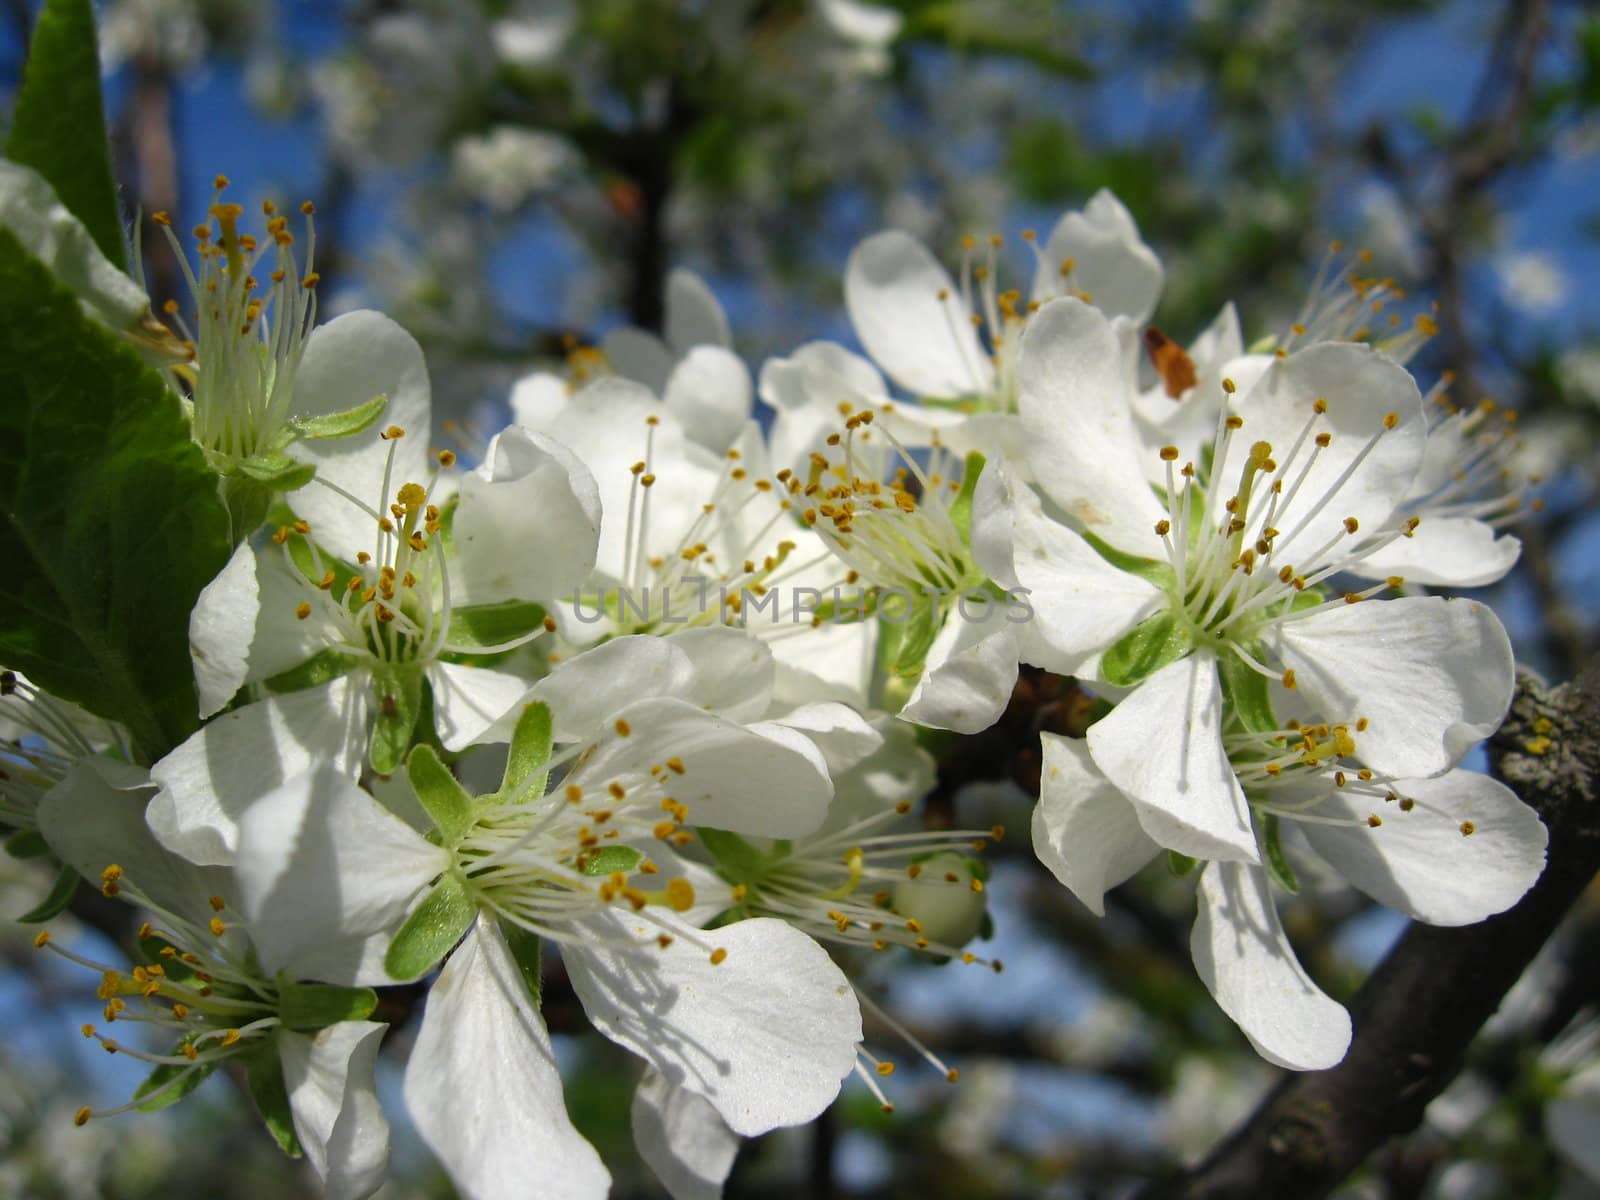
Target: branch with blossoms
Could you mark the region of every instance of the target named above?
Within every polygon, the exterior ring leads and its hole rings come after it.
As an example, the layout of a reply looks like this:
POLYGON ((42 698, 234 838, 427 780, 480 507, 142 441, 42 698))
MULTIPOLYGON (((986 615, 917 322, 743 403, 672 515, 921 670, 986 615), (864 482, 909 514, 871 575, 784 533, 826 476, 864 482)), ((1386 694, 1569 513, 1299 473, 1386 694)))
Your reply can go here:
MULTIPOLYGON (((1527 488, 1503 469, 1515 442, 1489 414, 1459 412, 1407 369, 1433 322, 1374 322, 1396 299, 1391 284, 1331 251, 1290 328, 1247 341, 1231 304, 1187 347, 1150 325, 1165 269, 1109 191, 1026 242, 1028 288, 1010 287, 1003 242, 966 243, 956 273, 907 233, 881 232, 856 247, 845 270, 846 308, 866 356, 817 340, 749 371, 710 288, 681 269, 666 276, 664 337, 632 328, 515 387, 512 418, 471 465, 433 447, 429 367, 410 333, 375 311, 319 322, 315 206, 247 214, 220 175, 204 221, 154 213, 192 295, 156 315, 129 260, 101 145, 62 147, 56 127, 100 131, 99 97, 79 69, 95 31, 83 0, 52 0, 41 19, 0 186, 0 376, 7 390, 1 647, 8 849, 58 863, 57 885, 24 920, 43 926, 88 882, 141 915, 129 963, 105 962, 41 928, 35 945, 95 973, 101 1009, 82 1036, 152 1068, 126 1105, 78 1109, 78 1123, 178 1102, 220 1067, 240 1074, 272 1137, 339 1197, 372 1195, 386 1176, 390 1129, 373 1080, 390 990, 425 996, 401 1091, 411 1122, 463 1195, 604 1196, 611 1171, 569 1117, 543 1006, 546 953, 554 951, 592 1029, 641 1059, 631 1110, 637 1151, 674 1197, 719 1195, 743 1139, 816 1119, 853 1083, 892 1112, 898 1060, 961 1075, 880 1001, 873 962, 900 957, 995 973, 984 854, 1005 829, 950 827, 929 744, 976 748, 1039 735, 1032 852, 1088 911, 1146 866, 1195 880, 1192 962, 1213 1001, 1270 1064, 1341 1080, 1373 1052, 1298 960, 1277 912, 1281 899, 1332 877, 1429 926, 1468 926, 1517 906, 1545 869, 1548 823, 1501 782, 1459 764, 1503 723, 1514 694, 1512 647, 1487 606, 1438 593, 1499 580, 1520 552, 1506 527, 1527 488)), ((1562 857, 1533 907, 1576 878, 1562 857)), ((1555 715, 1522 748, 1569 736, 1555 715)))

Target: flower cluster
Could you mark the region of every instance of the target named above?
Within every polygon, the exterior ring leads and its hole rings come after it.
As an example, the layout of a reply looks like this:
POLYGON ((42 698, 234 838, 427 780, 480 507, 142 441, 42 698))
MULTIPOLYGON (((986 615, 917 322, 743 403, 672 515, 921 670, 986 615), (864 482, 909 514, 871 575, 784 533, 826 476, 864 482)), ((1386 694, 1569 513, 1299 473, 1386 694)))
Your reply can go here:
MULTIPOLYGON (((389 1128, 374 1089, 379 988, 427 982, 402 1092, 413 1123, 465 1196, 604 1196, 608 1169, 570 1120, 540 1004, 545 953, 556 953, 593 1028, 644 1060, 632 1116, 638 1148, 675 1197, 718 1195, 740 1139, 815 1118, 853 1072, 887 1109, 893 1052, 865 1036, 863 1012, 953 1083, 960 1075, 873 1000, 866 967, 879 955, 909 955, 988 972, 985 853, 1005 830, 931 826, 917 815, 935 780, 926 731, 978 734, 1001 717, 1023 665, 1074 677, 1098 697, 1085 737, 1046 733, 1031 842, 1039 861, 1088 908, 1155 858, 1197 879, 1192 951, 1198 976, 1265 1059, 1298 1070, 1337 1063, 1351 1038, 1349 1018, 1296 961, 1276 906, 1308 874, 1336 878, 1423 922, 1467 924, 1513 905, 1543 868, 1545 827, 1506 787, 1460 763, 1506 714, 1514 678, 1509 640, 1484 604, 1423 591, 1498 580, 1518 556, 1505 526, 1525 500, 1504 469, 1515 429, 1507 414, 1454 409, 1444 380, 1424 394, 1405 365, 1433 323, 1390 316, 1400 297, 1359 259, 1330 258, 1291 329, 1246 346, 1231 306, 1187 348, 1150 324, 1164 273, 1121 203, 1105 192, 1027 246, 1029 290, 1010 287, 1002 241, 967 242, 956 273, 903 232, 870 237, 848 261, 848 313, 868 357, 819 341, 749 371, 707 286, 684 271, 670 279, 667 340, 628 330, 515 387, 511 422, 466 463, 435 447, 423 352, 399 325, 368 311, 317 324, 311 207, 297 224, 268 205, 257 238, 219 180, 207 223, 194 227, 193 312, 150 313, 80 238, 83 308, 161 359, 233 520, 235 550, 189 618, 199 729, 150 763, 121 731, 6 672, 0 692, 0 816, 69 869, 145 913, 131 965, 102 964, 40 932, 37 944, 97 972, 103 1013, 83 1034, 154 1069, 125 1108, 159 1108, 232 1059, 281 1145, 304 1153, 332 1197, 370 1196, 384 1178, 389 1128), (111 1036, 136 1021, 158 1040, 111 1036)), ((22 206, 43 184, 3 176, 22 206)))

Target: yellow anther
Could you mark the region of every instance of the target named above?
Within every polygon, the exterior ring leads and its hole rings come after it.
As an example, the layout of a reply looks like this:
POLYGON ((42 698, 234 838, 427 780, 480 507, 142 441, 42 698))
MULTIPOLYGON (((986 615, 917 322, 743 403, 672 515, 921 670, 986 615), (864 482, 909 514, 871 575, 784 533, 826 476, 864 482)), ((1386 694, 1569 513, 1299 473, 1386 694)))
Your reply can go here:
POLYGON ((712 965, 720 965, 727 957, 727 950, 719 947, 713 950, 708 959, 712 965))
POLYGON ((895 1070, 894 1063, 887 1061, 880 1061, 875 1068, 878 1075, 886 1077, 893 1074, 895 1070))
POLYGON ((51 933, 47 930, 42 930, 38 932, 33 940, 34 948, 41 949, 48 945, 51 939, 51 933))
POLYGON ((616 732, 619 736, 626 737, 631 734, 631 726, 627 720, 619 718, 615 722, 614 727, 616 732))
POLYGON ((681 775, 685 774, 686 768, 681 758, 674 756, 666 759, 666 764, 669 769, 676 774, 681 775))
POLYGON ((1370 827, 1375 828, 1380 827, 1383 823, 1381 818, 1376 814, 1371 814, 1367 819, 1367 823, 1370 827))
POLYGON ((78 1108, 74 1116, 74 1124, 80 1127, 86 1124, 92 1115, 90 1108, 86 1106, 78 1108))
POLYGON ((1391 412, 1386 415, 1383 419, 1383 425, 1386 430, 1392 430, 1398 425, 1399 417, 1397 413, 1391 412))
POLYGON ((1463 836, 1469 836, 1475 832, 1476 827, 1474 822, 1470 820, 1463 820, 1458 827, 1463 836))
POLYGON ((226 932, 226 925, 220 918, 213 916, 208 923, 208 928, 213 935, 220 937, 226 932))
POLYGON ((686 912, 694 905, 696 897, 694 888, 686 878, 678 877, 669 881, 666 888, 666 903, 675 912, 686 912))
POLYGON ((1344 519, 1342 523, 1345 530, 1348 534, 1355 534, 1359 528, 1359 522, 1353 515, 1344 519))
POLYGON ((380 433, 380 438, 384 440, 395 440, 404 437, 405 433, 404 429, 397 425, 391 425, 380 433))
POLYGON ((307 619, 311 615, 312 607, 310 603, 306 601, 302 601, 297 606, 295 611, 298 619, 303 620, 307 619))

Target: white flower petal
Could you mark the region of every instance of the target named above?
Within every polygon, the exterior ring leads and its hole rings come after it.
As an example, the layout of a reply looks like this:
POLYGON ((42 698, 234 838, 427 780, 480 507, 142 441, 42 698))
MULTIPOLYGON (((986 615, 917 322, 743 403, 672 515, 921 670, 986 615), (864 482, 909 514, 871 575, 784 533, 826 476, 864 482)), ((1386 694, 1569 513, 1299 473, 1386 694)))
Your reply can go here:
POLYGON ((569 594, 586 580, 595 565, 602 507, 597 486, 587 467, 568 449, 551 438, 514 425, 492 439, 482 466, 461 478, 459 503, 452 522, 452 540, 458 559, 460 604, 480 604, 511 600, 543 602, 569 594))
POLYGON ((643 698, 691 694, 697 680, 694 664, 673 639, 638 635, 616 638, 563 662, 528 692, 526 700, 543 702, 551 709, 554 739, 558 742, 580 740, 594 735, 625 707, 643 698))
POLYGON ((1019 408, 1025 433, 1028 467, 1042 488, 1083 529, 1117 548, 1143 557, 1165 560, 1165 551, 1153 526, 1167 514, 1147 484, 1143 451, 1134 423, 1122 344, 1116 329, 1100 311, 1071 297, 1049 302, 1031 318, 1023 334, 1018 364, 1019 408))
POLYGON ((168 849, 200 864, 230 865, 237 845, 238 821, 251 803, 290 778, 320 765, 355 778, 365 757, 370 687, 365 673, 339 677, 321 686, 286 695, 270 697, 216 717, 152 767, 151 778, 162 789, 151 802, 146 816, 152 832, 168 849))
POLYGON ((97 880, 108 865, 122 866, 126 877, 157 904, 183 915, 206 911, 208 897, 232 892, 232 879, 225 869, 196 866, 163 848, 147 828, 144 813, 153 790, 146 771, 106 758, 88 757, 75 764, 58 783, 41 798, 37 813, 39 830, 57 857, 88 879, 97 880))
POLYGON ((572 385, 563 377, 547 371, 537 371, 518 380, 513 386, 509 400, 513 422, 535 430, 544 428, 546 423, 558 417, 572 400, 572 385))
MULTIPOLYGON (((1342 556, 1356 542, 1340 529, 1347 518, 1355 517, 1361 530, 1371 534, 1390 529, 1409 514, 1395 509, 1411 489, 1424 453, 1426 426, 1417 385, 1408 371, 1362 343, 1317 343, 1272 364, 1249 390, 1239 393, 1232 408, 1245 424, 1229 441, 1228 452, 1212 476, 1220 482, 1207 495, 1212 520, 1224 520, 1223 504, 1234 493, 1254 443, 1269 442, 1286 494, 1293 488, 1293 498, 1272 522, 1282 533, 1273 545, 1273 562, 1291 562, 1302 575, 1342 556), (1313 432, 1331 432, 1331 440, 1301 477, 1314 447, 1306 431, 1317 400, 1326 401, 1326 414, 1314 420, 1313 432), (1330 553, 1311 559, 1332 537, 1341 539, 1330 553), (1384 422, 1393 413, 1395 428, 1385 430, 1384 422)), ((1259 490, 1252 511, 1267 498, 1259 490)))
POLYGON ((922 396, 955 397, 984 393, 992 386, 993 368, 973 329, 959 291, 946 270, 918 240, 902 231, 886 231, 865 239, 853 251, 846 266, 845 295, 850 318, 862 345, 883 370, 905 389, 922 396))
POLYGON ((709 287, 699 275, 682 268, 676 268, 669 272, 666 283, 665 308, 666 312, 665 331, 667 344, 681 357, 700 346, 730 347, 732 341, 730 327, 724 311, 709 287))
POLYGON ((1031 612, 1025 650, 1046 651, 1048 656, 1035 654, 1024 660, 1055 672, 1096 677, 1102 653, 1156 609, 1162 598, 1159 590, 1145 579, 1112 565, 1077 534, 1047 517, 1024 496, 1012 509, 1013 571, 1031 612))
POLYGON ((510 1196, 546 1197, 550 1200, 604 1200, 611 1178, 592 1147, 572 1126, 563 1102, 561 1080, 544 1024, 498 929, 481 918, 450 957, 429 993, 422 1022, 405 1072, 405 1103, 421 1138, 438 1157, 465 1200, 502 1200, 510 1196))
POLYGON ((687 702, 664 697, 640 701, 614 714, 630 728, 629 736, 607 737, 570 777, 581 786, 601 790, 619 776, 648 777, 650 769, 675 758, 684 768, 671 779, 672 797, 689 807, 691 823, 755 836, 796 837, 810 833, 821 824, 833 793, 825 761, 816 746, 801 733, 768 722, 748 728, 704 711, 687 702))
POLYGON ((1160 852, 1160 847, 1143 831, 1130 801, 1096 768, 1083 741, 1046 732, 1041 734, 1043 755, 1039 801, 1032 818, 1032 846, 1041 863, 1096 916, 1104 916, 1104 894, 1128 879, 1160 852))
POLYGON ((250 806, 240 821, 237 872, 243 910, 251 923, 253 940, 266 972, 287 971, 293 978, 377 986, 391 981, 382 968, 383 955, 417 893, 450 864, 448 851, 426 840, 343 775, 324 769, 294 777, 250 806))
POLYGON ((753 386, 748 367, 736 354, 719 346, 703 345, 694 348, 675 366, 665 386, 663 398, 666 407, 679 421, 690 438, 715 453, 722 453, 728 448, 750 416, 753 402, 753 386))
POLYGON ((1061 267, 1066 259, 1074 263, 1068 283, 1074 290, 1088 293, 1089 300, 1109 316, 1125 315, 1141 326, 1153 312, 1163 284, 1164 273, 1158 257, 1141 239, 1129 210, 1107 189, 1099 190, 1082 212, 1069 212, 1061 218, 1048 239, 1035 277, 1034 296, 1038 299, 1061 292, 1061 267))
POLYGON ((1261 1056, 1276 1065, 1294 1070, 1317 1070, 1333 1066, 1343 1058, 1351 1037, 1351 1021, 1345 1009, 1321 991, 1304 971, 1284 933, 1273 904, 1266 871, 1237 863, 1210 863, 1203 869, 1198 894, 1198 909, 1190 944, 1197 973, 1225 1013, 1235 1022, 1261 1056))
POLYGON ((568 406, 540 429, 571 450, 593 472, 603 509, 596 570, 613 583, 634 581, 640 555, 637 533, 643 529, 643 557, 673 555, 682 549, 682 537, 715 489, 723 461, 687 439, 676 418, 662 407, 653 393, 628 379, 604 378, 582 389, 568 406), (656 478, 651 488, 640 488, 633 466, 645 461, 656 478), (631 549, 628 540, 631 498, 635 541, 631 549))
POLYGON ((858 3, 853 0, 821 0, 819 11, 831 30, 840 37, 873 48, 884 48, 898 36, 904 21, 903 14, 881 5, 858 3))
POLYGON ((646 1059, 671 1084, 705 1097, 735 1132, 749 1136, 811 1120, 836 1098, 842 1079, 852 1068, 861 1032, 859 1010, 850 984, 822 947, 786 923, 772 919, 747 920, 704 934, 660 917, 651 922, 616 912, 593 919, 598 935, 592 942, 566 944, 563 954, 574 988, 597 1030, 646 1059), (653 945, 659 923, 678 933, 665 951, 653 945), (645 945, 632 952, 608 948, 619 937, 638 937, 645 945), (707 941, 728 953, 717 965, 697 942, 707 941))
POLYGON ((1403 778, 1430 777, 1456 764, 1470 747, 1495 731, 1509 706, 1515 682, 1512 650, 1505 631, 1491 610, 1476 601, 1435 597, 1409 597, 1392 600, 1337 604, 1278 627, 1278 649, 1284 664, 1295 671, 1297 687, 1315 711, 1332 720, 1368 719, 1368 728, 1355 734, 1361 759, 1377 771, 1403 778))
POLYGON ((700 1095, 671 1085, 659 1071, 648 1069, 636 1090, 630 1111, 635 1147, 673 1200, 720 1200, 724 1183, 737 1154, 741 1138, 730 1130, 711 1104, 700 1095))
POLYGON ((343 1021, 310 1035, 280 1030, 278 1047, 296 1133, 307 1159, 323 1183, 324 1200, 364 1200, 382 1184, 386 1171, 390 1138, 389 1126, 376 1094, 374 1075, 379 1043, 388 1026, 368 1021, 343 1021))
POLYGON ((28 251, 76 295, 84 310, 116 332, 129 332, 141 326, 150 315, 149 300, 139 286, 104 255, 85 226, 63 205, 43 176, 17 163, 0 159, 0 227, 14 234, 28 251))
POLYGON ((1522 545, 1516 536, 1500 533, 1484 522, 1468 517, 1424 517, 1409 538, 1399 537, 1362 559, 1352 572, 1375 580, 1400 575, 1407 583, 1464 588, 1485 586, 1499 581, 1517 563, 1522 545))
MULTIPOLYGON (((316 466, 319 477, 347 490, 378 511, 385 511, 394 496, 379 496, 389 454, 394 453, 391 488, 427 479, 431 427, 431 387, 422 351, 410 334, 389 318, 372 311, 360 310, 339 316, 315 330, 308 341, 295 381, 295 409, 302 415, 321 415, 356 407, 381 394, 389 399, 380 421, 364 432, 347 438, 295 442, 287 453, 316 466), (402 428, 407 436, 389 442, 379 435, 393 425, 402 428)), ((372 518, 332 490, 314 484, 292 494, 295 512, 311 524, 315 540, 343 557, 353 559, 360 550, 372 551, 376 533, 372 518)))
POLYGON ((1087 745, 1097 767, 1134 803, 1141 826, 1159 845, 1199 859, 1259 862, 1250 808, 1228 759, 1221 738, 1222 697, 1216 660, 1209 652, 1196 652, 1163 667, 1141 683, 1104 718, 1088 728, 1087 745))
POLYGON ((1537 813, 1501 783, 1483 774, 1457 769, 1431 779, 1394 781, 1392 791, 1417 801, 1411 812, 1401 811, 1397 804, 1374 804, 1337 792, 1312 812, 1314 816, 1346 819, 1347 826, 1306 822, 1302 830, 1313 849, 1352 884, 1380 902, 1429 924, 1452 926, 1474 923, 1510 907, 1524 895, 1543 871, 1548 834, 1537 813), (1367 817, 1377 814, 1382 825, 1370 828, 1367 817), (1462 822, 1470 822, 1471 835, 1463 836, 1462 822))
POLYGON ((226 705, 247 679, 250 647, 260 607, 260 594, 256 580, 256 555, 247 540, 238 546, 221 572, 201 591, 190 617, 189 639, 199 700, 199 715, 204 719, 226 705))
POLYGON ((660 338, 653 334, 631 327, 624 327, 611 331, 602 338, 601 347, 608 365, 619 375, 628 380, 641 384, 657 395, 664 389, 673 365, 673 353, 660 338))
POLYGON ((1018 648, 1012 625, 1007 621, 1005 605, 963 596, 943 598, 951 611, 929 651, 921 677, 899 716, 917 724, 969 734, 984 731, 1000 717, 1011 697, 1018 674, 1018 648))
POLYGON ((432 687, 436 730, 442 743, 448 750, 459 751, 488 734, 489 730, 508 718, 513 725, 528 690, 526 681, 520 677, 487 668, 466 666, 435 661, 426 668, 426 675, 432 687))
POLYGON ((773 692, 776 666, 772 653, 765 643, 743 630, 723 625, 684 630, 672 636, 671 645, 688 656, 696 675, 691 690, 674 693, 710 711, 740 723, 757 720, 767 712, 773 692))
POLYGON ((825 759, 829 772, 835 776, 856 766, 884 745, 884 736, 848 705, 832 702, 819 702, 801 705, 775 718, 773 722, 798 732, 815 744, 825 759))

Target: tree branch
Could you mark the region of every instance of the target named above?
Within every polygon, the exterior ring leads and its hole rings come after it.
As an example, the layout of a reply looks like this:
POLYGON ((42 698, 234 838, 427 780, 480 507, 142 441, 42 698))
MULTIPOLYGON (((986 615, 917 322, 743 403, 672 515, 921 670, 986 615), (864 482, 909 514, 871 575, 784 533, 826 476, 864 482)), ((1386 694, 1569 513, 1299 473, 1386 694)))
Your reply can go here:
POLYGON ((1510 716, 1489 745, 1495 773, 1541 813, 1551 834, 1547 866, 1537 885, 1512 909, 1473 927, 1441 928, 1413 924, 1364 985, 1352 1004, 1356 1033, 1345 1060, 1331 1070, 1289 1076, 1274 1089, 1250 1118, 1197 1168, 1182 1176, 1154 1184, 1143 1193, 1144 1200, 1214 1200, 1279 1195, 1305 1200, 1325 1196, 1388 1139, 1418 1126, 1426 1106, 1459 1072, 1470 1042, 1600 868, 1600 660, 1596 659, 1576 681, 1548 692, 1531 675, 1524 675, 1510 716))

